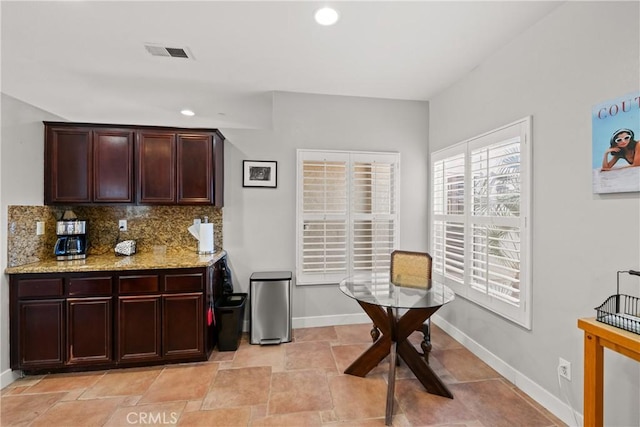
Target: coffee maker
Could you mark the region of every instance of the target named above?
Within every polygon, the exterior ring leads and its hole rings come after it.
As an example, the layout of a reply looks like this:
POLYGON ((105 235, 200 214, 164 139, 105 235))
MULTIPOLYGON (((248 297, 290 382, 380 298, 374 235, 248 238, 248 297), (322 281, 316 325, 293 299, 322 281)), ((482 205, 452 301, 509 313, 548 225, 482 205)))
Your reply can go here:
POLYGON ((86 221, 74 219, 75 220, 65 220, 57 221, 56 232, 58 237, 54 249, 54 253, 58 261, 83 259, 86 258, 87 243, 86 232, 86 221))

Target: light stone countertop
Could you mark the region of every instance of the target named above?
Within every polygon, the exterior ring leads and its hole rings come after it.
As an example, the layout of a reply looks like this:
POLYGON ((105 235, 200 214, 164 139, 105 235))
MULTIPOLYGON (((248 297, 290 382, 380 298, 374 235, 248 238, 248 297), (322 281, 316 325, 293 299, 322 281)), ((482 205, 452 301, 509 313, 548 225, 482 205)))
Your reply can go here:
POLYGON ((113 253, 98 255, 88 255, 85 260, 58 261, 53 259, 12 267, 5 268, 5 274, 57 273, 108 271, 140 270, 153 269, 186 268, 207 267, 212 265, 226 255, 226 251, 221 250, 213 254, 205 255, 199 255, 196 251, 190 250, 142 252, 129 256, 117 256, 113 253))

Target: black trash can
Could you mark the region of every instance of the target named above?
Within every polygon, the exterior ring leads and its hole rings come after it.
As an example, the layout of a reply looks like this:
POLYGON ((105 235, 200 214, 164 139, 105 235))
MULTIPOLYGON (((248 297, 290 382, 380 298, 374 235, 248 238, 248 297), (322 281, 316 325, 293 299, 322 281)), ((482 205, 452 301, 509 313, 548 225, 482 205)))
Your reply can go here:
POLYGON ((215 303, 216 314, 218 334, 218 347, 219 351, 235 351, 238 347, 242 333, 242 329, 244 318, 244 313, 247 297, 247 293, 231 293, 229 294, 223 294, 215 303))

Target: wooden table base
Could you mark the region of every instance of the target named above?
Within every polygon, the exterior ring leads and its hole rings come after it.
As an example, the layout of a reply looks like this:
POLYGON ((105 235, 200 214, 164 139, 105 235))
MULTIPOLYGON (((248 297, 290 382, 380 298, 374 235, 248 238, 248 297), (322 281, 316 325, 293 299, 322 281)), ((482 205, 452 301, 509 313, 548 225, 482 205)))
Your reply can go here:
POLYGON ((400 356, 422 384, 428 392, 453 399, 453 395, 446 386, 434 372, 425 360, 406 339, 440 307, 410 309, 400 318, 397 314, 397 309, 383 308, 374 304, 358 301, 360 305, 383 335, 368 349, 361 355, 345 370, 346 374, 364 377, 388 355, 390 355, 390 363, 385 424, 390 426, 393 411, 396 359, 396 355, 400 356))

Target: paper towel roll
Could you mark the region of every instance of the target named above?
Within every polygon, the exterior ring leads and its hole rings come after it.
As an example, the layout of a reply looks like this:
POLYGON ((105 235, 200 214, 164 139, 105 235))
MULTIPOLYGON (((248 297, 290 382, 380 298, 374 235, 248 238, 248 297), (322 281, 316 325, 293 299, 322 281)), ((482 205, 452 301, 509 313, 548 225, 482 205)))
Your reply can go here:
POLYGON ((214 252, 214 232, 213 223, 201 223, 199 231, 199 254, 210 254, 214 252))
POLYGON ((199 226, 194 224, 190 226, 189 225, 188 230, 192 236, 198 240, 199 240, 199 226))

